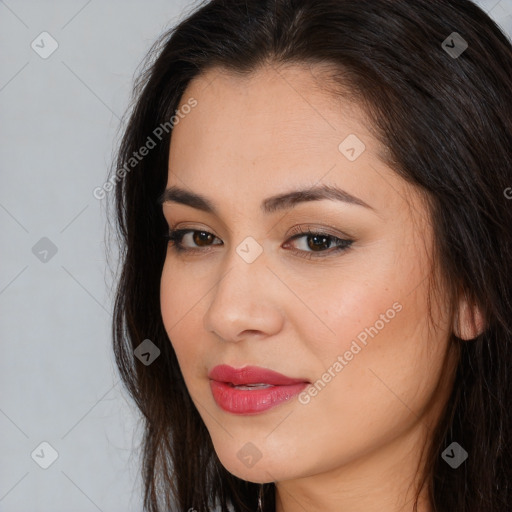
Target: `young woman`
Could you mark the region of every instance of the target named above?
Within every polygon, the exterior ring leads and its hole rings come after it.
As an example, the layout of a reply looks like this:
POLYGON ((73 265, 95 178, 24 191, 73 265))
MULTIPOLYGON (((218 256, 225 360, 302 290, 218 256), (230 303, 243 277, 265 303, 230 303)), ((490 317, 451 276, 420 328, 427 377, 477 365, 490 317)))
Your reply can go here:
POLYGON ((512 508, 512 384, 512 44, 492 20, 468 0, 246 0, 213 0, 203 4, 157 42, 135 89, 134 106, 109 183, 115 184, 115 211, 122 252, 113 329, 115 355, 122 377, 145 420, 143 463, 146 510, 314 512, 510 512, 512 508))

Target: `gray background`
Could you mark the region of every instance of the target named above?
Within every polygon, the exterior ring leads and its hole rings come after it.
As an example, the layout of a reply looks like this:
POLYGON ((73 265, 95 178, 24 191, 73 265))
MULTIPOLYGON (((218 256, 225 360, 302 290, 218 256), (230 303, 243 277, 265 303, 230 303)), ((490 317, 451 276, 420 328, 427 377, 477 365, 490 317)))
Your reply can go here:
MULTIPOLYGON (((138 417, 121 386, 111 352, 112 279, 106 258, 106 202, 93 197, 92 190, 104 183, 119 133, 121 118, 127 107, 134 73, 152 42, 193 8, 196 2, 177 0, 88 0, 48 1, 0 0, 0 211, 1 241, 0 292, 2 356, 0 360, 0 512, 117 511, 142 510, 138 450, 141 430, 138 417), (44 59, 30 46, 33 40, 43 54, 51 49, 51 40, 40 34, 46 30, 58 44, 56 52, 44 59), (47 441, 59 456, 46 470, 39 465, 51 462, 52 449, 40 444, 47 441)), ((512 0, 493 0, 477 2, 512 35, 512 0)))

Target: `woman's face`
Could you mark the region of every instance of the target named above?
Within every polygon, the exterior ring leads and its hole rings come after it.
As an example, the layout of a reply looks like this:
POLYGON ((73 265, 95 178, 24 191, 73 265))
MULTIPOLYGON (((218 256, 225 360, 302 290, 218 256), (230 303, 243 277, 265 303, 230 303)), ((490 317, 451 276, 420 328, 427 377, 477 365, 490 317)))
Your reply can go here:
MULTIPOLYGON (((175 351, 190 394, 210 434, 221 464, 240 478, 255 482, 281 481, 347 475, 353 484, 361 474, 379 476, 389 484, 391 474, 412 476, 423 441, 435 422, 442 399, 437 388, 445 367, 444 358, 451 326, 443 307, 431 306, 438 329, 430 333, 427 318, 427 290, 431 259, 432 232, 425 205, 416 191, 377 157, 384 150, 366 128, 362 112, 355 106, 327 95, 308 67, 291 67, 279 70, 267 67, 246 78, 215 69, 193 81, 183 95, 182 106, 194 97, 198 104, 176 124, 172 136, 167 187, 178 187, 208 200, 212 212, 180 201, 177 195, 162 206, 170 228, 192 230, 181 237, 182 246, 195 252, 178 252, 169 245, 161 280, 161 305, 164 324, 175 351), (211 374, 217 365, 229 365, 236 370, 250 365, 272 370, 297 381, 294 386, 259 373, 211 374), (314 200, 309 192, 326 188, 345 190, 314 200), (269 200, 299 190, 305 193, 294 200, 269 200), (263 383, 268 387, 244 387, 243 383, 263 383), (237 381, 238 389, 222 382, 237 381)), ((355 488, 364 489, 361 479, 355 488)))

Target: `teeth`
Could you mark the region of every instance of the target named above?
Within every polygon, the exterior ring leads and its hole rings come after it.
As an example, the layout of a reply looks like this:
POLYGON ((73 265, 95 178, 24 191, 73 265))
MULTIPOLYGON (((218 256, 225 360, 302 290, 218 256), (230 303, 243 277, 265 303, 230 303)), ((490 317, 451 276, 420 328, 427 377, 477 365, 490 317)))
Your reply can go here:
POLYGON ((268 388, 273 386, 269 384, 260 383, 256 384, 240 385, 234 386, 234 387, 241 390, 251 390, 256 388, 257 389, 263 389, 268 388))

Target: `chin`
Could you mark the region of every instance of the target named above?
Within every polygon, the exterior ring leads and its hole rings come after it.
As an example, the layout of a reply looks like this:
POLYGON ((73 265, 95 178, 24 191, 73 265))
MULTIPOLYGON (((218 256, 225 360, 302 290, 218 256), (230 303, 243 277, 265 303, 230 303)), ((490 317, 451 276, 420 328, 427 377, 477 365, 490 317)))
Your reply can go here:
MULTIPOLYGON (((262 456, 257 462, 253 461, 257 459, 244 461, 244 447, 233 454, 231 450, 229 453, 216 451, 218 457, 221 463, 226 470, 233 475, 243 480, 259 484, 287 480, 301 476, 297 472, 296 462, 291 464, 291 460, 277 460, 262 456)), ((250 448, 246 448, 246 452, 249 453, 250 448)))

